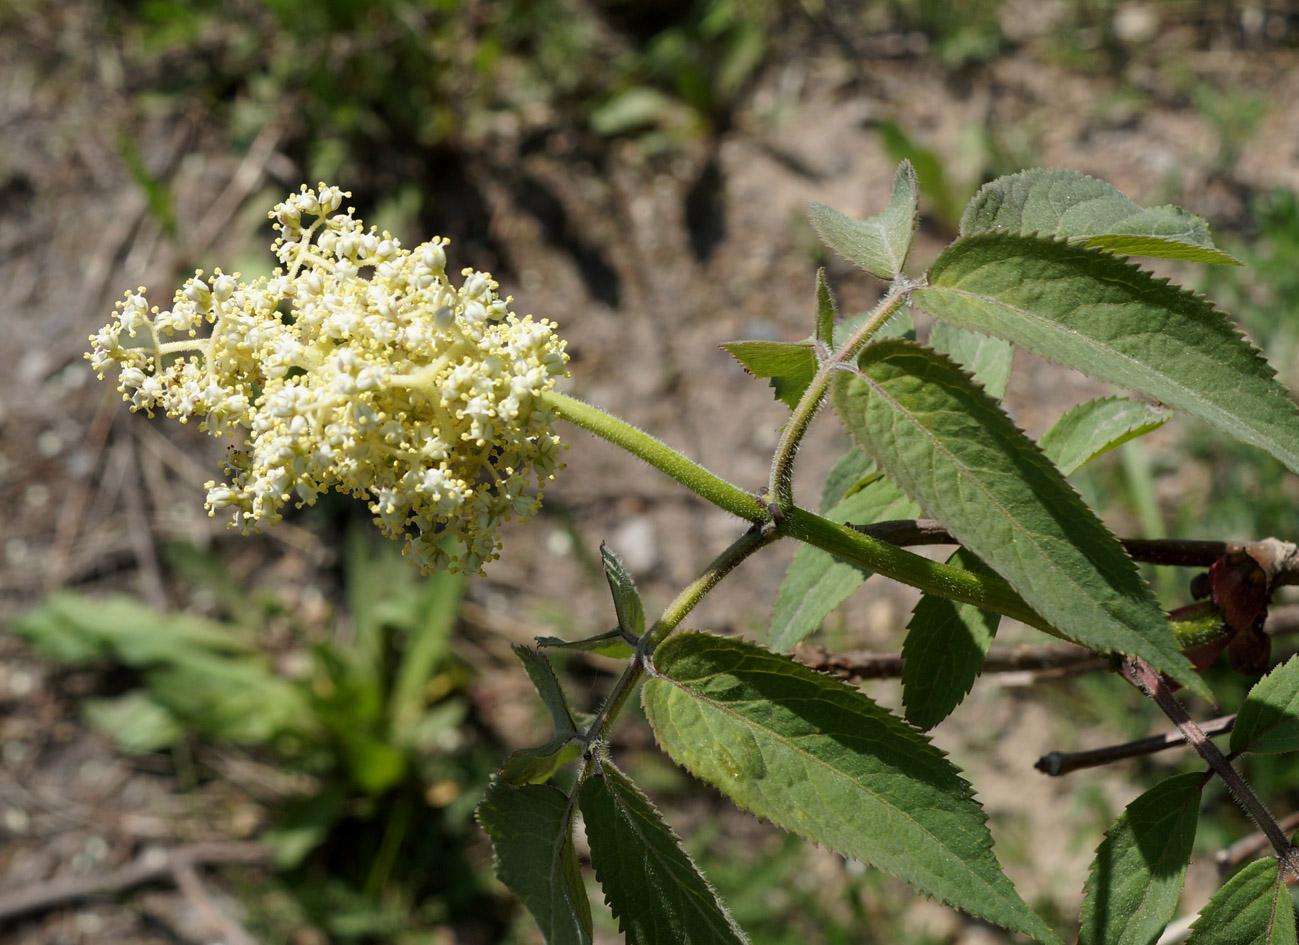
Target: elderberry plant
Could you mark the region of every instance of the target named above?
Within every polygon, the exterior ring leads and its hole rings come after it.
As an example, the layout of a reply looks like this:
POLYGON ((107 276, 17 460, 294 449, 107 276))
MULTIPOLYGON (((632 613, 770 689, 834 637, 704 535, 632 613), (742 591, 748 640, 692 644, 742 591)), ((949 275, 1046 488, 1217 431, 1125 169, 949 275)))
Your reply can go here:
MULTIPOLYGON (((609 733, 636 689, 661 748, 682 766, 761 818, 897 876, 923 894, 1046 944, 1060 941, 1003 874, 972 786, 924 733, 952 713, 978 676, 1003 615, 1095 652, 1159 705, 1208 765, 1205 773, 1173 776, 1131 803, 1098 847, 1081 916, 1081 943, 1153 943, 1175 914, 1206 782, 1218 776, 1258 825, 1272 853, 1235 874, 1202 910, 1191 943, 1296 942, 1286 879, 1299 868, 1299 853, 1231 762, 1242 754, 1299 750, 1299 660, 1272 668, 1241 704, 1225 757, 1172 693, 1178 686, 1211 701, 1201 670, 1225 651, 1234 668, 1260 675, 1270 664, 1264 622, 1273 587, 1299 581, 1299 549, 1287 542, 1155 542, 1116 538, 1065 479, 1106 450, 1160 427, 1179 409, 1271 454, 1299 473, 1299 413, 1261 354, 1205 299, 1142 270, 1129 256, 1236 265, 1212 243, 1205 221, 1175 207, 1142 208, 1102 182, 1067 170, 1032 170, 994 180, 977 193, 961 216, 959 237, 920 275, 905 270, 918 222, 916 175, 904 161, 885 211, 863 222, 814 204, 810 218, 825 244, 890 285, 871 313, 841 320, 823 272, 817 277, 814 333, 805 343, 735 342, 723 346, 791 408, 764 487, 751 494, 633 427, 553 388, 567 360, 553 324, 512 315, 489 275, 465 269, 459 288, 448 281, 443 240, 409 249, 355 220, 337 188, 304 189, 274 209, 280 269, 267 281, 198 273, 162 312, 133 292, 93 343, 96 368, 120 367, 120 389, 134 408, 197 417, 215 435, 234 435, 225 483, 209 483, 208 509, 232 508, 237 527, 273 524, 286 502, 310 503, 331 488, 365 498, 384 532, 403 541, 424 569, 480 570, 495 554, 499 521, 537 509, 526 488, 558 471, 555 422, 562 419, 619 445, 742 521, 734 541, 651 622, 620 557, 602 549, 617 624, 578 642, 546 638, 516 651, 555 723, 551 740, 507 758, 477 812, 496 849, 498 875, 534 915, 549 945, 590 944, 593 925, 572 834, 580 810, 596 876, 630 943, 740 943, 748 940, 647 797, 608 757, 609 733), (902 718, 853 687, 786 654, 873 572, 921 589, 904 642, 902 718), (694 605, 746 558, 783 537, 802 542, 778 594, 768 646, 681 628, 694 605), (1034 443, 1000 406, 1015 345, 1139 394, 1079 403, 1034 443), (819 514, 793 502, 794 459, 810 422, 828 401, 856 444, 828 476, 819 514), (624 671, 595 717, 579 722, 545 653, 551 647, 597 652, 626 660, 624 671), (1192 586, 1199 601, 1166 615, 1133 561, 1208 568, 1192 586), (925 346, 916 342, 908 321, 913 306, 937 320, 925 346), (926 542, 960 546, 943 564, 906 550, 926 542), (551 781, 563 765, 576 765, 571 791, 551 781)), ((1068 765, 1049 756, 1039 766, 1060 774, 1068 765)))

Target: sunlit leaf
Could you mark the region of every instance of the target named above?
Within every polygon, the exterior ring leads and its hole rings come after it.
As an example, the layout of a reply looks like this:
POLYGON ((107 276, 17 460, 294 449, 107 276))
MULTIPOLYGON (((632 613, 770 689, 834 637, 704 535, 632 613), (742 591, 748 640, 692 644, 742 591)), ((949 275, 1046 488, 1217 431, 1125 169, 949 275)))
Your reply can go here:
POLYGON ((645 631, 645 616, 642 602, 634 581, 622 560, 611 548, 602 542, 600 549, 605 573, 613 598, 621 629, 628 635, 638 638, 645 631))
POLYGON ((1276 859, 1266 858, 1248 864, 1217 891, 1203 909, 1192 927, 1187 945, 1296 945, 1296 930, 1293 903, 1276 859))
POLYGON ((856 220, 838 211, 817 203, 808 204, 808 215, 819 236, 825 244, 857 266, 883 279, 892 279, 900 274, 910 250, 916 228, 918 191, 915 171, 909 161, 903 161, 896 171, 892 195, 888 207, 880 214, 865 220, 856 220))
POLYGON ((1047 943, 1057 938, 1021 900, 994 857, 983 811, 955 767, 921 734, 853 688, 788 658, 739 640, 689 632, 669 639, 653 653, 653 672, 643 688, 643 704, 660 744, 675 761, 732 798, 739 806, 840 853, 864 860, 949 904, 1047 943))
POLYGON ((1013 346, 1002 339, 962 329, 945 322, 936 322, 931 330, 929 344, 935 350, 948 356, 970 373, 991 397, 999 400, 1004 393, 1009 379, 1013 358, 1013 346))
POLYGON ((794 409, 816 373, 817 365, 815 352, 809 342, 740 341, 719 345, 730 354, 753 376, 768 379, 777 399, 794 409))
POLYGON ((1279 753, 1299 749, 1299 660, 1291 658, 1271 671, 1253 686, 1240 709, 1231 735, 1230 746, 1232 752, 1247 751, 1262 753, 1279 753))
POLYGON ((833 295, 826 280, 824 267, 817 270, 816 292, 817 308, 815 327, 815 338, 827 345, 833 345, 834 329, 837 318, 837 308, 833 295))
POLYGON ((1112 397, 1092 400, 1076 405, 1059 418, 1038 442, 1044 452, 1066 476, 1104 453, 1162 426, 1172 415, 1170 411, 1150 404, 1123 398, 1112 397))

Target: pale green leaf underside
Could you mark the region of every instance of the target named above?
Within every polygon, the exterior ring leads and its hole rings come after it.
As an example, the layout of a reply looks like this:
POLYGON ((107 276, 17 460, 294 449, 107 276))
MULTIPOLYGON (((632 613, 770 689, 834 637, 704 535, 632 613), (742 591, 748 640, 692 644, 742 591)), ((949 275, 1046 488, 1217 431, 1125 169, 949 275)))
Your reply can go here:
POLYGON ((823 514, 828 512, 851 492, 855 492, 865 485, 865 481, 874 471, 874 462, 854 446, 841 456, 830 470, 823 484, 820 508, 823 514))
POLYGON ((1044 452, 1066 476, 1104 453, 1162 426, 1172 415, 1170 411, 1151 404, 1123 398, 1112 397, 1092 400, 1077 405, 1062 415, 1042 437, 1039 444, 1044 452))
POLYGON ((1097 246, 1117 254, 1179 259, 1193 262, 1241 265, 1236 259, 1214 247, 1206 221, 1173 205, 1144 209, 1107 183, 1071 170, 1038 168, 1004 176, 982 186, 961 215, 960 236, 992 231, 1059 236, 1097 246))
POLYGON ((516 750, 506 758, 497 774, 504 781, 514 785, 544 783, 562 766, 573 760, 581 753, 582 745, 570 736, 558 735, 545 745, 516 750))
POLYGON ((652 804, 626 776, 606 759, 582 782, 579 798, 596 875, 629 945, 657 945, 661 943, 689 943, 695 945, 745 945, 748 940, 652 804))
POLYGON ((1288 890, 1280 875, 1278 860, 1266 858, 1248 864, 1217 891, 1206 905, 1192 928, 1186 945, 1296 945, 1296 931, 1292 901, 1288 890))
POLYGON ((675 761, 731 797, 739 806, 838 852, 866 861, 951 905, 1048 943, 1059 941, 1019 897, 994 857, 984 814, 961 775, 926 738, 855 689, 792 660, 743 641, 688 632, 671 638, 654 652, 654 670, 643 690, 643 705, 660 744, 675 761))
POLYGON ((602 542, 601 555, 606 577, 609 584, 620 626, 622 630, 634 637, 639 637, 645 630, 645 619, 642 601, 632 578, 620 556, 612 549, 602 542))
POLYGON ((591 912, 572 842, 571 808, 566 794, 551 785, 528 784, 517 788, 499 781, 491 786, 475 815, 492 840, 498 878, 523 902, 537 922, 548 945, 591 945, 591 912))
POLYGON ((1005 391, 1010 375, 1013 358, 1013 346, 1005 340, 959 328, 946 322, 936 322, 931 330, 928 344, 935 350, 948 356, 970 373, 992 398, 1000 400, 1005 391))
POLYGON ((1042 355, 1200 417, 1235 438, 1267 450, 1294 471, 1299 471, 1299 416, 1284 387, 1275 381, 1273 369, 1227 320, 1202 298, 1161 281, 1126 261, 1093 250, 1029 236, 989 233, 957 240, 939 258, 929 272, 930 286, 915 291, 914 301, 937 318, 963 327, 996 335, 1042 355))
POLYGON ((1084 891, 1079 945, 1151 945, 1175 914, 1194 841, 1204 777, 1198 772, 1168 778, 1133 801, 1106 834, 1096 853, 1084 891))
POLYGON ((1206 686, 1178 649, 1161 608, 1121 546, 1039 449, 971 379, 947 358, 910 342, 888 341, 865 348, 858 363, 860 373, 841 372, 835 379, 833 397, 838 413, 858 445, 962 544, 1000 574, 1038 613, 1067 638, 1095 650, 1140 657, 1200 695, 1209 694, 1206 686))
MULTIPOLYGON (((819 628, 821 624, 871 573, 856 566, 843 562, 823 550, 804 544, 797 550, 778 591, 769 632, 769 645, 776 650, 788 650, 819 628)), ((830 520, 842 523, 865 524, 884 520, 916 517, 920 510, 897 486, 885 479, 877 479, 834 506, 826 515, 830 520)))
POLYGON ((625 659, 633 655, 634 649, 622 634, 620 628, 615 628, 592 637, 573 641, 568 641, 552 636, 536 637, 538 647, 562 649, 573 651, 588 652, 617 659, 625 659))
POLYGON ((1292 658, 1276 667, 1253 686, 1241 708, 1231 735, 1230 746, 1232 753, 1244 750, 1261 753, 1279 753, 1299 749, 1299 659, 1292 658))
POLYGON ((753 376, 767 379, 776 397, 792 409, 796 406, 815 375, 817 368, 816 355, 810 342, 739 341, 719 345, 730 354, 753 376))
MULTIPOLYGON (((930 729, 946 718, 968 693, 982 668, 984 659, 999 625, 1001 615, 967 604, 926 593, 914 608, 902 650, 904 661, 902 679, 904 714, 908 721, 922 730, 930 729)), ((985 576, 991 576, 995 573, 965 548, 956 550, 947 560, 948 564, 985 576)))
POLYGON ((918 187, 914 170, 909 161, 903 161, 897 169, 890 203, 882 213, 866 220, 857 220, 822 204, 812 203, 807 207, 810 221, 823 242, 855 265, 883 279, 891 280, 902 271, 914 236, 917 220, 918 187))

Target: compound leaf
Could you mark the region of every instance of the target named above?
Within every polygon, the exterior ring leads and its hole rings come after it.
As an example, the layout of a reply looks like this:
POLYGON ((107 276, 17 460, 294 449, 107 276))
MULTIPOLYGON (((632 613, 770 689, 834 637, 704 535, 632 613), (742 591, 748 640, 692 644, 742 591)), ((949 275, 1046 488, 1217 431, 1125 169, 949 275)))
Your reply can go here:
POLYGON ((672 942, 694 945, 745 945, 748 941, 706 879, 702 875, 647 797, 607 759, 600 759, 597 770, 584 780, 578 793, 596 875, 629 945, 654 945, 672 942))
MULTIPOLYGON (((773 649, 787 650, 818 629, 825 618, 846 599, 871 574, 857 566, 843 562, 827 552, 804 544, 796 552, 778 591, 769 632, 769 642, 773 649)), ((826 514, 832 521, 864 524, 886 519, 914 517, 920 510, 897 486, 885 479, 877 479, 838 503, 826 514)))
POLYGON ((768 379, 776 398, 794 409, 815 375, 817 368, 816 354, 810 342, 739 341, 722 344, 721 348, 731 354, 752 376, 768 379))
POLYGON ((1038 448, 958 366, 933 351, 908 342, 886 341, 865 348, 854 372, 839 372, 832 393, 838 413, 858 445, 962 544, 1004 578, 1029 605, 1065 637, 1097 651, 1139 656, 1201 696, 1209 691, 1170 635, 1165 615, 1123 548, 1038 448))
MULTIPOLYGON (((1001 615, 974 606, 925 593, 914 608, 902 650, 904 661, 902 676, 904 713, 907 720, 922 730, 930 729, 946 718, 971 689, 998 628, 1001 615)), ((981 575, 991 575, 995 573, 970 552, 961 547, 948 558, 947 563, 981 575)))
POLYGON ((1059 418, 1038 442, 1044 452, 1066 476, 1104 453, 1162 426, 1172 415, 1170 411, 1157 406, 1124 398, 1113 397, 1096 399, 1076 405, 1059 418))
POLYGON ((994 334, 1040 354, 1202 418, 1233 437, 1266 450, 1294 471, 1299 471, 1299 416, 1284 387, 1275 380, 1273 369, 1227 320, 1202 298, 1159 279, 1118 257, 1082 247, 1035 237, 996 232, 968 236, 952 244, 930 268, 930 286, 914 291, 914 300, 935 317, 969 329, 994 334))
POLYGON ((1247 751, 1262 753, 1279 753, 1299 749, 1299 660, 1291 658, 1275 668, 1253 686, 1240 709, 1231 735, 1230 748, 1232 752, 1247 751))
POLYGON ((1173 205, 1144 209, 1109 184, 1078 172, 1055 168, 1037 168, 1001 177, 984 185, 971 200, 961 217, 960 236, 992 231, 1058 236, 1096 246, 1117 254, 1167 258, 1206 263, 1241 265, 1233 257, 1214 247, 1206 221, 1173 205))
POLYGON ((643 687, 643 705, 660 744, 677 763, 730 796, 739 806, 831 849, 868 862, 948 904, 1051 944, 1059 940, 1019 897, 994 857, 984 814, 958 770, 924 736, 853 688, 784 656, 743 641, 693 632, 671 638, 654 651, 652 674, 643 687))
POLYGON ((1296 931, 1293 904, 1277 860, 1266 858, 1250 863, 1219 889, 1206 905, 1192 927, 1187 945, 1296 945, 1296 931))
POLYGON ((1151 945, 1174 915, 1184 880, 1195 836, 1204 776, 1198 772, 1170 777, 1131 802, 1098 847, 1084 892, 1079 945, 1151 945))
POLYGON ((811 222, 824 244, 861 268, 882 279, 891 280, 901 273, 912 244, 917 224, 918 185, 915 172, 910 162, 903 160, 897 169, 890 203, 882 213, 863 221, 856 220, 838 211, 818 203, 810 203, 807 211, 811 222))
POLYGON ((475 815, 493 843, 497 877, 525 904, 537 922, 548 945, 589 945, 592 941, 592 918, 572 840, 572 806, 564 793, 554 786, 537 784, 515 786, 499 781, 490 786, 475 815))

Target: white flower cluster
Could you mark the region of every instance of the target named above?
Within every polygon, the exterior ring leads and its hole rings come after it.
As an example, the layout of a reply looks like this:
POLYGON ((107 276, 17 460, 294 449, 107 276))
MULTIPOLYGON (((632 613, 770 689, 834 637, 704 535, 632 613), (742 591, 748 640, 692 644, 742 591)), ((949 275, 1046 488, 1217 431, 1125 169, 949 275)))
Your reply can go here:
POLYGON ((247 529, 277 523, 284 503, 309 504, 331 489, 367 499, 384 533, 403 540, 425 569, 477 570, 497 556, 499 523, 512 517, 528 518, 540 504, 526 489, 551 479, 560 465, 552 412, 538 397, 566 373, 567 355, 551 321, 512 314, 489 274, 465 269, 459 289, 446 279, 446 241, 436 238, 411 250, 338 208, 349 194, 321 183, 318 193, 304 187, 270 212, 280 235, 272 248, 283 267, 251 283, 218 270, 206 277, 201 270, 180 288, 169 311, 150 308, 140 289, 118 304, 115 320, 93 337, 89 358, 101 377, 114 365, 120 370, 120 390, 135 410, 160 410, 183 421, 196 415, 213 435, 241 434, 226 463, 227 483, 208 482, 207 509, 233 509, 234 525, 247 529), (459 549, 443 549, 448 535, 460 539, 459 549))

